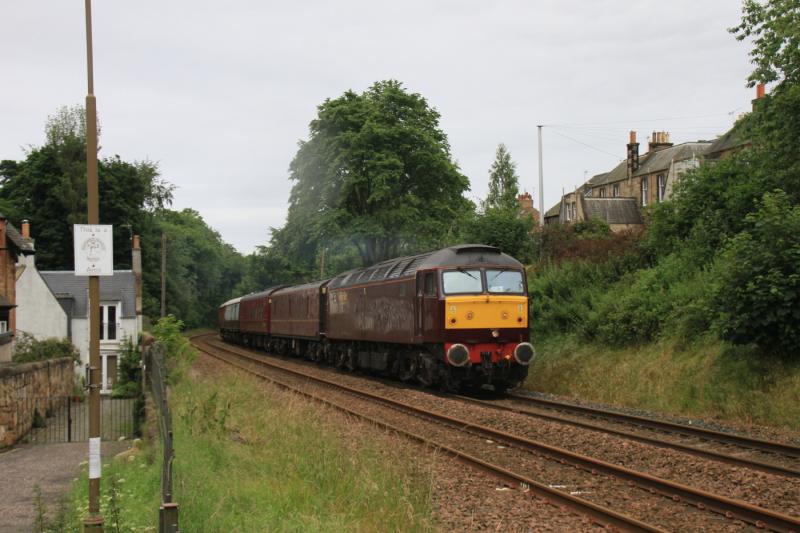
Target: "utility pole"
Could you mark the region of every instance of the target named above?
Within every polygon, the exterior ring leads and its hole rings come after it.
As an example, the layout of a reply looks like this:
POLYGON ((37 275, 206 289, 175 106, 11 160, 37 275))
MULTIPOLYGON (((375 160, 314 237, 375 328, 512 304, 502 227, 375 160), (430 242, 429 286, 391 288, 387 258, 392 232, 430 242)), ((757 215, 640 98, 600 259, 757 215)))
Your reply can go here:
MULTIPOLYGON (((100 513, 100 478, 101 474, 100 433, 100 374, 101 368, 99 344, 100 329, 99 276, 92 274, 89 278, 89 299, 90 305, 89 336, 89 502, 88 515, 84 522, 84 533, 103 533, 104 520, 100 513)), ((91 0, 85 0, 88 90, 86 100, 87 213, 89 225, 99 225, 99 195, 98 191, 97 128, 96 100, 94 96, 91 0)))
POLYGON ((544 238, 545 210, 543 190, 543 165, 542 142, 542 131, 543 125, 537 125, 538 135, 538 157, 539 191, 540 218, 539 245, 539 260, 542 260, 544 253, 544 238))
POLYGON ((162 230, 161 241, 161 302, 160 315, 162 318, 166 316, 166 264, 167 250, 166 252, 167 241, 166 234, 162 230))

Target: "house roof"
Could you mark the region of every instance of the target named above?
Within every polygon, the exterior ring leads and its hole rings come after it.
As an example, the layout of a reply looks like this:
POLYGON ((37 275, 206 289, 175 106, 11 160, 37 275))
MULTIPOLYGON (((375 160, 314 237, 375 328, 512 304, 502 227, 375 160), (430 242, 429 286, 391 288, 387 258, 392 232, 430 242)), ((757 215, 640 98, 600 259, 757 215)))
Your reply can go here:
POLYGON ((710 145, 706 153, 706 156, 713 157, 721 153, 749 143, 751 141, 742 138, 739 131, 741 129, 734 124, 734 127, 718 138, 710 145))
POLYGON ((14 226, 7 219, 4 215, 0 213, 0 219, 6 220, 6 237, 19 251, 21 253, 25 255, 29 255, 34 253, 33 240, 24 238, 14 226))
MULTIPOLYGON (((704 155, 713 143, 704 141, 684 143, 644 154, 640 158, 639 168, 634 172, 633 176, 647 175, 662 170, 667 170, 673 161, 680 161, 704 155)), ((627 160, 623 160, 611 171, 593 176, 588 182, 591 187, 599 186, 622 180, 627 178, 627 160)))
POLYGON ((559 216, 560 212, 561 203, 560 201, 552 207, 546 211, 545 216, 545 218, 547 218, 559 216))
MULTIPOLYGON (((65 307, 65 311, 73 318, 80 318, 87 317, 88 281, 88 276, 76 276, 73 271, 39 271, 50 289, 59 300, 67 299, 74 302, 71 311, 65 307)), ((112 276, 100 276, 100 301, 122 302, 121 318, 136 318, 135 305, 135 278, 132 270, 115 270, 112 276)))
POLYGON ((583 198, 584 203, 583 208, 586 219, 597 218, 603 220, 609 224, 642 224, 643 222, 636 198, 616 197, 596 198, 592 197, 583 198))

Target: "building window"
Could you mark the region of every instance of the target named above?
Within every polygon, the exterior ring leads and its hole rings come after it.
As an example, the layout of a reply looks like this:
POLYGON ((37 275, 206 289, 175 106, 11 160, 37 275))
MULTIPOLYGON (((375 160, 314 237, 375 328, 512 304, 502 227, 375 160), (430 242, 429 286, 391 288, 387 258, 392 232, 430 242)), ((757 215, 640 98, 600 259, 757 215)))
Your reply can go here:
POLYGON ((606 196, 606 191, 605 187, 599 189, 599 197, 601 198, 605 198, 606 196))
POLYGON ((619 184, 614 184, 612 187, 612 196, 615 197, 619 197, 620 195, 620 189, 619 184))
POLYGON ((666 182, 666 177, 663 173, 657 176, 657 198, 658 202, 662 202, 665 198, 666 182))
POLYGON ((648 203, 648 176, 643 176, 641 182, 641 205, 645 207, 648 203))
POLYGON ((100 340, 117 340, 117 305, 100 305, 100 340))

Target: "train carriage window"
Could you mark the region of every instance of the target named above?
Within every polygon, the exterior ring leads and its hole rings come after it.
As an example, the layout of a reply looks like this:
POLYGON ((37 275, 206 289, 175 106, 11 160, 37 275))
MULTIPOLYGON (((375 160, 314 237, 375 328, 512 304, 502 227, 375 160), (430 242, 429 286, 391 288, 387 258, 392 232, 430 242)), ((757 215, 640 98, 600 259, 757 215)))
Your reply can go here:
POLYGON ((524 293, 523 277, 521 271, 511 270, 500 270, 486 269, 487 286, 490 293, 515 293, 520 294, 524 293))
POLYGON ((425 296, 437 296, 436 283, 436 274, 433 272, 429 272, 425 274, 424 281, 424 292, 425 296))
POLYGON ((443 274, 443 287, 445 294, 472 293, 482 293, 481 271, 477 269, 458 269, 460 270, 446 271, 443 274))

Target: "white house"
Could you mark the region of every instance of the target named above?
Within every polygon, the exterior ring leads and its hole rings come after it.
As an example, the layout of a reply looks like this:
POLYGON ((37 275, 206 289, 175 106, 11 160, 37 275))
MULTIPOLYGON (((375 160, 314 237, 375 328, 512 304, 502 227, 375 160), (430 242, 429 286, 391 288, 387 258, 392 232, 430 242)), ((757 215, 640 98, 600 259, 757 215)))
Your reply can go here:
MULTIPOLYGON (((26 333, 39 340, 50 338, 69 338, 68 320, 66 311, 62 308, 55 296, 36 268, 34 254, 19 256, 16 266, 16 332, 18 337, 20 333, 26 333)), ((27 221, 22 222, 22 237, 33 245, 29 235, 29 225, 27 221)))
MULTIPOLYGON (((122 340, 127 337, 136 340, 141 329, 141 321, 136 312, 136 285, 134 273, 130 270, 115 270, 112 276, 100 276, 100 348, 102 367, 101 392, 110 392, 117 378, 118 358, 122 340)), ((88 276, 75 276, 74 271, 42 271, 41 275, 56 297, 69 318, 69 333, 73 344, 79 349, 83 366, 89 362, 89 315, 88 276)))

